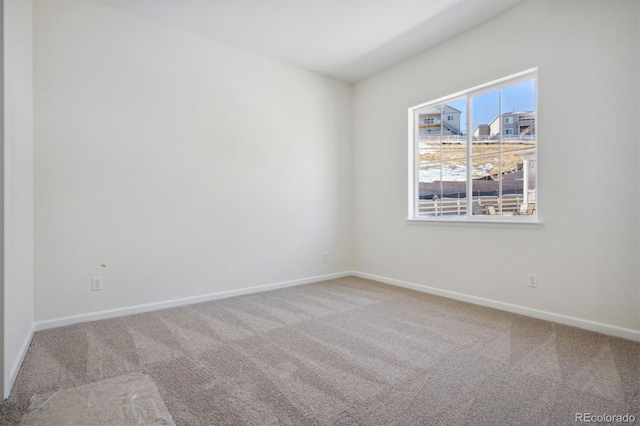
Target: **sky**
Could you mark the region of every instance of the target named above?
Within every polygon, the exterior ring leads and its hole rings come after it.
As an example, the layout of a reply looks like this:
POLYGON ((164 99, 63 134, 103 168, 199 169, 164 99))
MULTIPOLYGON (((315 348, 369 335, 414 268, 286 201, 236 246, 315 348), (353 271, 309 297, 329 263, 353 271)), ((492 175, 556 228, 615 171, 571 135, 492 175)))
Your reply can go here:
MULTIPOLYGON (((535 111, 535 80, 529 80, 502 89, 502 112, 505 113, 515 111, 535 111)), ((500 107, 500 89, 472 97, 472 131, 480 124, 488 124, 498 115, 500 107)), ((465 132, 467 122, 466 103, 465 99, 454 101, 447 104, 461 111, 461 127, 465 132)))

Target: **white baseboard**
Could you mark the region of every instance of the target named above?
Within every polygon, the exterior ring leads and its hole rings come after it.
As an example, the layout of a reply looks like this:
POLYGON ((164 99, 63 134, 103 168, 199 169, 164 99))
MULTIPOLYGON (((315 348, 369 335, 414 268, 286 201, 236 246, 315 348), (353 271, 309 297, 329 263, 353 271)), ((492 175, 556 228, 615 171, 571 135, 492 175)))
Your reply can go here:
POLYGON ((4 391, 5 399, 9 397, 12 388, 14 384, 25 357, 30 344, 36 330, 35 323, 32 323, 30 328, 21 346, 17 357, 13 363, 7 376, 5 376, 4 391))
POLYGON ((526 307, 460 293, 394 279, 356 271, 351 274, 359 277, 435 295, 471 303, 531 317, 580 328, 613 336, 640 342, 640 331, 579 318, 526 307))
POLYGON ((327 280, 345 277, 354 274, 350 271, 342 272, 288 281, 263 285, 196 296, 170 300, 102 311, 65 317, 57 318, 36 322, 35 329, 37 331, 80 323, 129 315, 186 305, 205 302, 220 299, 290 287, 327 280))

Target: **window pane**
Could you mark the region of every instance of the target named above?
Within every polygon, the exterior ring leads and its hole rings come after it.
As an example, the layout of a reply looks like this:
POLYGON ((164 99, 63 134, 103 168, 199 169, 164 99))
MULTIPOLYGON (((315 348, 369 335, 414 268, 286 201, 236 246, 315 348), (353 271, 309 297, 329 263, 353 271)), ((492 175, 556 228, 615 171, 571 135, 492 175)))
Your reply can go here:
POLYGON ((439 203, 440 211, 441 215, 466 215, 467 172, 466 161, 466 146, 459 144, 451 144, 443 146, 443 178, 441 199, 439 203))
POLYGON ((498 201, 499 197, 499 184, 498 180, 501 168, 500 145, 500 130, 502 126, 500 118, 500 90, 495 90, 490 92, 477 95, 471 98, 471 110, 473 135, 471 139, 472 143, 471 151, 472 167, 472 192, 473 196, 472 209, 472 215, 499 215, 498 201))
POLYGON ((452 215, 466 215, 467 170, 466 163, 467 158, 466 147, 466 99, 460 99, 419 111, 418 115, 419 125, 419 209, 421 215, 435 216, 452 215))
POLYGON ((466 132, 466 99, 460 99, 447 102, 442 108, 442 127, 443 143, 448 144, 459 144, 464 140, 464 136, 466 132))
POLYGON ((443 108, 443 117, 452 119, 443 122, 442 157, 442 184, 441 199, 438 204, 440 215, 450 216, 455 215, 466 215, 467 169, 467 146, 466 142, 467 112, 467 103, 466 98, 448 102, 443 108))
POLYGON ((524 147, 520 144, 516 149, 503 151, 503 162, 511 168, 511 164, 514 164, 514 170, 504 174, 503 181, 503 210, 512 211, 514 215, 531 215, 535 212, 536 192, 535 159, 535 149, 533 144, 528 144, 530 147, 524 147))
POLYGON ((502 88, 502 112, 505 122, 508 120, 512 123, 504 125, 503 133, 503 161, 506 172, 503 183, 504 203, 506 206, 508 193, 515 195, 514 214, 532 215, 535 210, 536 188, 535 169, 534 165, 535 157, 536 131, 536 83, 533 79, 502 88))
POLYGON ((500 107, 500 90, 492 91, 471 97, 471 109, 472 121, 471 126, 473 133, 472 141, 475 147, 478 144, 486 144, 494 149, 494 151, 499 151, 499 144, 501 128, 501 120, 499 119, 500 107))
POLYGON ((516 140, 531 139, 535 134, 535 80, 530 80, 502 88, 502 103, 503 128, 502 132, 504 140, 516 140))
POLYGON ((442 106, 436 106, 418 112, 419 134, 418 148, 419 154, 418 162, 419 200, 419 214, 424 215, 435 216, 437 212, 434 200, 441 198, 442 188, 441 189, 442 171, 442 139, 441 128, 442 106))
POLYGON ((472 157, 472 171, 473 209, 472 211, 474 215, 498 215, 500 211, 499 206, 499 190, 501 170, 501 157, 499 152, 486 155, 476 155, 472 157))

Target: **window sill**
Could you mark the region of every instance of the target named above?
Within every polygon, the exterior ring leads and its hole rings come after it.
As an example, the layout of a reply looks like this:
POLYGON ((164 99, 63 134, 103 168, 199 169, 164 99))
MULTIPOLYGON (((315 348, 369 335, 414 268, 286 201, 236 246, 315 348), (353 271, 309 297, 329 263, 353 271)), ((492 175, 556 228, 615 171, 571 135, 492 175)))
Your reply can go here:
POLYGON ((477 226, 500 227, 525 227, 538 229, 542 227, 542 221, 537 217, 511 217, 507 216, 507 218, 497 217, 428 217, 407 218, 406 221, 408 224, 449 225, 477 226))

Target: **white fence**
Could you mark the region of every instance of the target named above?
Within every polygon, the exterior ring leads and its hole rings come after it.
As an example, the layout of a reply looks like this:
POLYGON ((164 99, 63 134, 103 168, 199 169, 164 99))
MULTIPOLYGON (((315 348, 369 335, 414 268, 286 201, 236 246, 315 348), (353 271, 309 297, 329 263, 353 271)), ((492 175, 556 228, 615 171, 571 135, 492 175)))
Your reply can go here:
MULTIPOLYGON (((473 197, 472 203, 478 205, 483 214, 491 214, 489 207, 493 207, 496 214, 500 214, 501 210, 503 215, 527 214, 523 196, 503 195, 502 200, 495 196, 487 196, 473 197)), ((419 214, 429 216, 458 215, 467 215, 467 198, 451 199, 446 198, 436 200, 420 200, 419 205, 419 214)), ((529 214, 533 213, 530 210, 529 214)))
MULTIPOLYGON (((520 136, 516 135, 503 135, 501 139, 495 136, 476 136, 472 137, 472 143, 485 143, 489 144, 494 143, 498 143, 501 141, 509 143, 535 143, 536 137, 531 135, 520 136)), ((424 134, 421 132, 419 140, 421 142, 440 142, 444 144, 466 144, 467 140, 467 135, 456 135, 424 134)))

